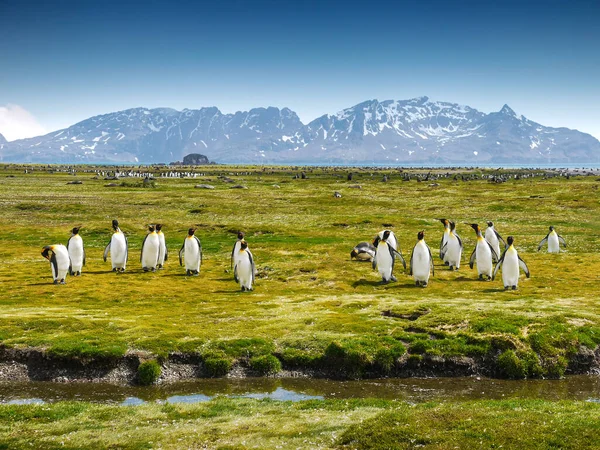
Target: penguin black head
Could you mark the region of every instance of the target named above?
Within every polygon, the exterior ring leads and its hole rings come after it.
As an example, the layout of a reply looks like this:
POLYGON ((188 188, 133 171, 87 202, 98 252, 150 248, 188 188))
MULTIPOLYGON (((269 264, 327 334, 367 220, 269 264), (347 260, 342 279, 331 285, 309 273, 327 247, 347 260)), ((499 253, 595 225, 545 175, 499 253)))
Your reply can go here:
POLYGON ((41 255, 45 258, 49 260, 50 258, 49 254, 52 250, 52 246, 44 246, 41 255))
POLYGON ((156 231, 160 231, 162 228, 162 224, 156 224, 155 227, 156 231))
POLYGON ((437 219, 446 227, 449 223, 448 219, 437 219))
POLYGON ((245 236, 245 233, 241 231, 239 231, 237 235, 238 240, 243 240, 245 236))
POLYGON ((354 249, 352 250, 350 255, 351 259, 356 258, 358 256, 358 252, 354 249))
POLYGON ((512 236, 508 236, 507 239, 507 243, 509 247, 513 245, 514 240, 512 236))
POLYGON ((420 231, 419 233, 418 231, 418 240, 423 240, 424 238, 424 231, 420 231))
POLYGON ((241 249, 243 249, 243 250, 247 249, 248 245, 246 241, 244 240, 242 240, 241 243, 241 249))
POLYGON ((487 223, 488 227, 493 227, 494 225, 492 221, 488 221, 487 223))
POLYGON ((475 231, 478 235, 480 233, 480 229, 478 224, 474 223, 473 224, 469 224, 475 231))
POLYGON ((149 232, 151 232, 151 233, 155 231, 155 226, 153 225, 149 225, 148 228, 149 232))
POLYGON ((552 226, 550 226, 549 229, 550 232, 554 231, 554 227, 552 226))
POLYGON ((74 227, 72 230, 72 234, 74 235, 78 234, 81 227, 81 226, 77 227, 74 227))
POLYGON ((389 230, 385 230, 383 234, 383 240, 387 240, 389 238, 391 231, 389 230))
POLYGON ((454 231, 455 229, 455 222, 451 221, 449 222, 451 231, 454 231))
POLYGON ((195 234, 196 228, 189 228, 188 233, 189 236, 193 236, 195 234))
POLYGON ((119 228, 119 224, 118 219, 117 221, 116 219, 112 221, 112 226, 115 231, 119 228))

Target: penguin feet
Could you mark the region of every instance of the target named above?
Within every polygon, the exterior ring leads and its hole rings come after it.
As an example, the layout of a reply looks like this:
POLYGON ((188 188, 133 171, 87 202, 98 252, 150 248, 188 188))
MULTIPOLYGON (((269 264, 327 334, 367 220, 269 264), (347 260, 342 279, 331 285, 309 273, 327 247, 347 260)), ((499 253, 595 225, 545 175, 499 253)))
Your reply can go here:
POLYGON ((425 288, 426 286, 427 288, 428 283, 426 282, 422 282, 421 287, 425 288))
POLYGON ((509 290, 510 288, 510 286, 506 285, 508 286, 504 286, 505 291, 506 290, 509 290))
POLYGON ((396 277, 392 275, 390 279, 392 282, 397 282, 397 278, 396 277))
MULTIPOLYGON (((447 266, 450 266, 450 263, 447 261, 446 261, 443 263, 447 266)), ((452 266, 451 267, 452 269, 452 266)))
POLYGON ((381 285, 385 285, 389 283, 391 281, 389 280, 382 279, 379 283, 381 285))
POLYGON ((60 284, 63 285, 67 284, 66 283, 66 282, 63 278, 61 281, 60 279, 60 284))
POLYGON ((158 270, 163 269, 163 265, 161 264, 160 263, 157 267, 158 270))
POLYGON ((144 267, 142 268, 144 272, 148 272, 150 269, 146 267, 144 267))
POLYGON ((245 292, 246 290, 245 286, 242 286, 241 289, 242 292, 245 292))
POLYGON ((199 271, 195 270, 193 272, 194 277, 195 276, 199 276, 199 271))
POLYGON ((81 272, 79 271, 77 271, 75 275, 76 276, 81 276, 81 272))
POLYGON ((55 285, 59 284, 59 280, 57 279, 56 278, 53 282, 54 285, 55 283, 55 285))
POLYGON ((151 270, 152 272, 156 272, 157 269, 155 268, 157 267, 153 267, 151 270))
POLYGON ((112 268, 113 273, 114 272, 118 272, 118 270, 115 266, 114 268, 112 268))
POLYGON ((190 270, 186 270, 186 276, 190 276, 192 275, 192 271, 190 270))
POLYGON ((512 290, 516 290, 517 288, 516 284, 515 286, 514 284, 512 287, 512 290))

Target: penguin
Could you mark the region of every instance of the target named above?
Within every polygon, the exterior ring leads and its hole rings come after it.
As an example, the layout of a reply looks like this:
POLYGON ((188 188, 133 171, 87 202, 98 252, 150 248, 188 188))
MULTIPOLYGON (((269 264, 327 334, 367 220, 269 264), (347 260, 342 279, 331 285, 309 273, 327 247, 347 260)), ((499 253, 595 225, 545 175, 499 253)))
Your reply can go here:
POLYGON ((495 251, 487 241, 483 238, 479 224, 470 224, 476 233, 477 241, 475 248, 472 253, 469 262, 470 267, 472 270, 476 259, 479 279, 483 279, 486 275, 488 282, 492 277, 492 271, 493 267, 492 264, 493 258, 499 259, 495 251))
POLYGON ((386 284, 392 281, 397 281, 396 277, 393 275, 393 271, 395 262, 395 255, 399 255, 405 270, 406 268, 406 262, 402 256, 392 245, 387 242, 392 232, 389 230, 384 230, 382 237, 378 235, 373 243, 376 248, 376 252, 372 263, 373 269, 377 268, 382 278, 382 284, 386 284))
POLYGON ((543 240, 539 243, 538 247, 538 251, 540 250, 544 243, 547 243, 548 249, 548 253, 560 253, 560 243, 562 243, 565 249, 567 245, 565 239, 561 236, 557 234, 553 226, 549 226, 549 232, 543 240))
POLYGON ((351 259, 355 259, 359 261, 367 261, 371 262, 375 256, 376 248, 371 244, 367 242, 361 242, 353 248, 350 255, 351 259))
POLYGON ((156 230, 159 240, 159 252, 157 264, 157 269, 163 269, 164 262, 168 259, 168 251, 165 240, 165 236, 161 230, 162 228, 162 224, 156 224, 156 230))
POLYGON ((239 254, 239 251, 241 247, 241 241, 244 240, 245 234, 244 232, 240 231, 239 230, 237 236, 237 240, 234 244, 231 255, 231 266, 232 270, 234 268, 237 261, 237 258, 239 254))
POLYGON ((505 290, 511 288, 516 291, 519 279, 519 270, 522 269, 525 273, 527 278, 530 278, 530 273, 526 264, 519 255, 513 244, 514 240, 512 236, 507 237, 508 248, 503 253, 498 262, 492 276, 492 280, 495 279, 496 274, 502 266, 502 278, 505 290))
POLYGON ((440 259, 442 259, 446 265, 450 265, 449 264, 447 260, 444 256, 443 249, 448 239, 450 232, 450 224, 448 220, 446 219, 438 219, 444 226, 444 233, 441 238, 439 255, 440 259))
POLYGON ((244 239, 240 243, 240 248, 236 257, 236 262, 234 268, 234 278, 236 282, 239 282, 242 291, 251 291, 253 290, 252 286, 254 282, 256 269, 254 259, 252 254, 248 248, 248 244, 244 239))
POLYGON ((83 241, 79 233, 81 227, 74 227, 72 230, 72 234, 67 243, 67 247, 71 264, 69 268, 69 274, 73 276, 80 276, 82 268, 85 264, 86 259, 85 256, 85 251, 83 241))
POLYGON ((154 225, 149 225, 148 229, 149 231, 143 240, 140 261, 144 272, 150 271, 155 272, 157 267, 159 252, 159 241, 158 234, 156 233, 154 225))
MULTIPOLYGON (((507 248, 507 244, 494 227, 493 222, 489 221, 487 223, 488 227, 486 229, 484 236, 485 239, 495 251, 498 258, 501 254, 500 249, 500 244, 499 246, 500 240, 503 244, 505 249, 507 248)), ((493 260, 497 263, 497 258, 493 260)))
POLYGON ((183 244, 179 252, 179 258, 180 266, 184 265, 182 259, 186 260, 185 261, 186 273, 187 277, 193 275, 198 276, 202 260, 202 246, 200 240, 195 235, 196 228, 189 228, 188 235, 185 239, 183 244))
POLYGON ((451 221, 449 223, 450 227, 450 231, 447 242, 444 245, 441 252, 442 259, 448 262, 450 270, 458 270, 460 266, 463 248, 463 244, 461 239, 455 231, 455 223, 451 221))
POLYGON ((109 251, 111 256, 112 271, 119 273, 125 272, 128 258, 128 242, 127 238, 119 228, 119 224, 117 220, 113 220, 112 223, 113 233, 109 242, 104 251, 103 259, 106 263, 109 251))
POLYGON ((410 261, 410 275, 412 275, 415 281, 416 286, 427 287, 431 269, 431 274, 434 274, 434 267, 433 260, 430 248, 424 241, 424 231, 420 231, 417 236, 418 240, 413 249, 410 261))
POLYGON ((65 246, 61 244, 54 245, 50 245, 43 247, 41 255, 50 261, 54 283, 55 284, 66 284, 66 277, 69 270, 70 264, 69 252, 65 246))

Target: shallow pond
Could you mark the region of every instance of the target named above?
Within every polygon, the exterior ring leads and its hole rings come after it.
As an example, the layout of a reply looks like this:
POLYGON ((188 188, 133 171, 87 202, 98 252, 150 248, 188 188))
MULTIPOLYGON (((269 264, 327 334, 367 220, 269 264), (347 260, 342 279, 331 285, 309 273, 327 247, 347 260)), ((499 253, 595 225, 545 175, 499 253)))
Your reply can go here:
POLYGON ((298 401, 311 399, 370 398, 394 399, 416 403, 429 401, 522 398, 536 398, 548 400, 578 400, 600 402, 600 376, 569 376, 561 380, 503 380, 474 377, 453 378, 405 379, 384 379, 353 381, 340 381, 298 378, 271 379, 259 378, 233 379, 205 379, 146 387, 93 383, 56 383, 44 382, 0 383, 0 404, 20 404, 65 401, 83 401, 113 404, 134 405, 148 402, 193 403, 208 401, 217 396, 239 397, 288 401, 298 401))

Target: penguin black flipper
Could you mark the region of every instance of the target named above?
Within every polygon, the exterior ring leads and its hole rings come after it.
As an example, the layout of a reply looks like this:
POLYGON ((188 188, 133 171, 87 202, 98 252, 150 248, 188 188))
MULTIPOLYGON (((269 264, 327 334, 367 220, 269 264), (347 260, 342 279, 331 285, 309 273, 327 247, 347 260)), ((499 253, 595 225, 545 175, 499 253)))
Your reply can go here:
POLYGON ((182 260, 182 256, 184 252, 185 246, 185 239, 179 252, 179 261, 181 267, 183 264, 182 260))
POLYGON ((503 264, 506 253, 506 250, 505 250, 500 258, 497 263, 492 275, 492 280, 494 280, 497 273, 502 264, 503 264))
MULTIPOLYGON (((405 271, 407 267, 405 259, 404 260, 402 253, 396 250, 394 250, 391 246, 387 246, 390 248, 390 252, 392 256, 392 260, 394 260, 394 254, 397 254, 400 258, 402 262, 405 271)), ((393 270, 393 265, 392 268, 393 270)))
POLYGON ((254 284, 255 280, 255 275, 256 269, 252 253, 248 250, 248 254, 251 266, 252 276, 252 284, 254 284))
POLYGON ((103 255, 103 259, 105 263, 107 261, 107 257, 110 250, 111 243, 109 240, 109 242, 105 248, 103 255))
MULTIPOLYGON (((430 247, 427 244, 426 246, 427 248, 429 253, 430 259, 430 264, 432 272, 432 276, 433 275, 435 274, 434 269, 434 264, 432 255, 430 247)), ((412 260, 412 257, 411 258, 412 260)))
POLYGON ((56 255, 54 251, 53 250, 51 257, 50 256, 50 261, 52 266, 54 278, 56 279, 58 276, 58 267, 56 255))
POLYGON ((518 256, 519 267, 525 272, 527 278, 530 278, 530 273, 528 268, 525 262, 520 258, 522 257, 518 256))
POLYGON ((459 243, 460 248, 462 251, 463 247, 463 243, 461 239, 458 234, 454 234, 457 239, 459 243))
POLYGON ((128 259, 128 240, 126 236, 124 235, 126 245, 125 248, 125 260, 127 263, 128 259))
POLYGON ((476 248, 477 248, 476 246, 472 253, 470 257, 469 262, 470 269, 473 269, 475 260, 476 258, 476 248))
POLYGON ((547 242, 549 236, 549 232, 544 239, 541 240, 538 246, 537 252, 538 251, 539 251, 543 245, 543 244, 547 242))
MULTIPOLYGON (((440 243, 439 257, 443 260, 444 258, 443 247, 444 249, 446 243, 444 243, 444 240, 445 234, 443 234, 440 243)), ((412 255, 411 258, 412 260, 412 255)))
POLYGON ((85 266, 86 262, 86 257, 85 248, 83 244, 82 243, 83 257, 83 261, 82 265, 85 266))
POLYGON ((233 269, 234 263, 234 261, 235 249, 238 241, 236 241, 232 249, 231 256, 231 266, 233 269))
POLYGON ((372 261, 372 266, 373 270, 376 270, 377 264, 376 260, 377 250, 376 251, 372 261))
POLYGON ((199 250, 200 261, 200 265, 202 264, 203 256, 202 250, 202 246, 200 241, 199 238, 194 235, 194 238, 198 246, 199 250))
POLYGON ((566 249, 567 245, 565 239, 561 236, 557 234, 557 235, 559 242, 563 244, 566 249))
POLYGON ((498 240, 502 242, 505 248, 507 248, 507 245, 505 241, 498 232, 494 229, 494 232, 498 240))
POLYGON ((165 244, 165 253, 164 260, 167 261, 168 259, 168 247, 166 246, 166 242, 165 244))
MULTIPOLYGON (((413 249, 411 253, 410 263, 409 274, 411 277, 413 274, 413 261, 414 253, 416 245, 415 244, 415 248, 414 246, 413 249)), ((443 260, 443 257, 442 258, 443 260)))
POLYGON ((499 257, 496 252, 494 248, 488 243, 490 242, 485 241, 490 249, 492 254, 492 258, 498 260, 499 258, 499 257))
POLYGON ((66 247, 67 247, 67 250, 69 250, 70 242, 73 236, 73 234, 70 238, 69 236, 69 239, 68 239, 66 247))
POLYGON ((444 258, 446 252, 445 249, 447 249, 447 243, 449 242, 446 242, 440 250, 440 256, 443 261, 443 257, 444 258))
POLYGON ((144 246, 148 236, 148 233, 144 238, 144 239, 141 246, 140 258, 140 262, 142 262, 144 246))
POLYGON ((237 284, 239 281, 239 279, 237 275, 237 263, 234 267, 234 280, 237 284))

